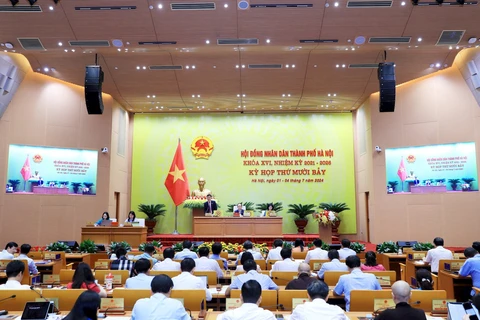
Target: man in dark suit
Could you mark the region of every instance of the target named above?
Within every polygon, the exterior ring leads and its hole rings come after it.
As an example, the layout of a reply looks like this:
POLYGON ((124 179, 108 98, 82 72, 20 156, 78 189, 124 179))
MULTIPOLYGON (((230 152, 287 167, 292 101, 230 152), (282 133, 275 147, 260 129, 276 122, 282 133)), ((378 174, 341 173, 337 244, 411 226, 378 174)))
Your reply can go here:
POLYGON ((396 305, 395 309, 388 309, 384 311, 374 319, 377 320, 406 320, 404 319, 413 320, 426 320, 425 312, 420 309, 416 309, 410 306, 408 302, 411 296, 411 289, 408 283, 404 281, 396 281, 392 286, 392 291, 393 299, 396 305))
POLYGON ((244 211, 242 207, 242 203, 238 203, 237 205, 237 209, 234 212, 234 214, 238 214, 240 216, 244 216, 244 211))
POLYGON ((204 203, 204 213, 207 214, 213 214, 216 209, 217 211, 217 206, 216 201, 212 200, 212 196, 213 195, 209 194, 207 196, 207 202, 204 203))

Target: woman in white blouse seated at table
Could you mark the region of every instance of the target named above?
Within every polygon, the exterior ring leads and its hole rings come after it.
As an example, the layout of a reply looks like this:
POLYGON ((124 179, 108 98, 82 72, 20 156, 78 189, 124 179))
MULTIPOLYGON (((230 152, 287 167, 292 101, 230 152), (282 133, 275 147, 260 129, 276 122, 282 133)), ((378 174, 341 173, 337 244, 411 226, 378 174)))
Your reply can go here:
POLYGON ((136 215, 134 211, 130 211, 128 215, 128 217, 125 221, 125 223, 129 223, 138 222, 137 218, 136 220, 136 215))
MULTIPOLYGON (((244 272, 243 265, 247 260, 254 260, 252 253, 245 251, 242 255, 240 260, 241 264, 237 265, 235 272, 241 271, 239 272, 244 272)), ((257 263, 257 271, 260 272, 261 270, 259 265, 257 263)))

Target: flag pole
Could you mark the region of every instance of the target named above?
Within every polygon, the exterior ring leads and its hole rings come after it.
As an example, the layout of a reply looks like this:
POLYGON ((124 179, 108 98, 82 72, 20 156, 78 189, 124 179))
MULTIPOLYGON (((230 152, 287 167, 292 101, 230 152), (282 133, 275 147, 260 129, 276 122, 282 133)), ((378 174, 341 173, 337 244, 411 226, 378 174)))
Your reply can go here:
POLYGON ((174 230, 172 234, 176 235, 179 234, 179 233, 177 229, 178 221, 178 206, 176 206, 175 209, 175 226, 174 230))

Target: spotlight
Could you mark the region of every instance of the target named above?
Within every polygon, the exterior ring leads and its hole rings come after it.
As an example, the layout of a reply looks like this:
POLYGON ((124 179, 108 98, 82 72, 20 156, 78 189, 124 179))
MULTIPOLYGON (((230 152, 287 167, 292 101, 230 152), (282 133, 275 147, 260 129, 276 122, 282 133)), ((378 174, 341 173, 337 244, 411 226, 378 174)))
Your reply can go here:
POLYGON ((19 3, 19 0, 10 0, 10 1, 12 5, 13 6, 14 6, 19 3))
POLYGON ((37 1, 38 0, 28 0, 28 1, 32 7, 37 1))

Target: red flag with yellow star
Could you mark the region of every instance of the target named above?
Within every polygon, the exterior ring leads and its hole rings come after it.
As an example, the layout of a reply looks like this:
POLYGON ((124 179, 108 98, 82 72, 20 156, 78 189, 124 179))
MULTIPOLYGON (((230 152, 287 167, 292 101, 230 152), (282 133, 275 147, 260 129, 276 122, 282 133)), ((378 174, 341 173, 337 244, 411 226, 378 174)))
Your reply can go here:
POLYGON ((172 199, 176 206, 177 206, 184 202, 190 193, 188 180, 184 163, 180 141, 179 141, 172 163, 168 174, 164 183, 172 199))

